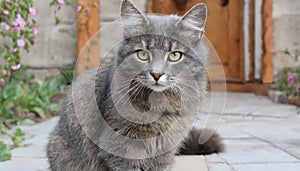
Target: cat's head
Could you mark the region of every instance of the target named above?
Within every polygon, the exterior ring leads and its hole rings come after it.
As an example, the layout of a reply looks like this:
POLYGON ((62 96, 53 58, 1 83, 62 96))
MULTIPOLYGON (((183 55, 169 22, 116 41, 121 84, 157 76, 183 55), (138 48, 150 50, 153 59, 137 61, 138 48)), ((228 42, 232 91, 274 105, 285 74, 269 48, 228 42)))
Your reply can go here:
POLYGON ((144 15, 132 4, 128 1, 123 1, 121 11, 122 21, 124 29, 124 40, 120 45, 118 51, 118 58, 117 63, 121 69, 123 77, 129 80, 133 80, 154 91, 161 92, 175 85, 186 84, 191 86, 193 81, 202 81, 204 86, 206 72, 205 65, 208 53, 201 40, 205 26, 207 14, 207 9, 205 4, 198 4, 193 7, 182 17, 175 15, 144 15))

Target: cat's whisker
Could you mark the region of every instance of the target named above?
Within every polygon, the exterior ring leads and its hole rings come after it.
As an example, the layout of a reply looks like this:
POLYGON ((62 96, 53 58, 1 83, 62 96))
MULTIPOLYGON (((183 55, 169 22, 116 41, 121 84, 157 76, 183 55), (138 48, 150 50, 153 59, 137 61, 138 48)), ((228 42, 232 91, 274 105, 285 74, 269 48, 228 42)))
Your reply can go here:
POLYGON ((131 85, 127 84, 129 85, 125 85, 120 89, 118 89, 114 91, 112 91, 108 94, 106 98, 103 102, 104 103, 108 100, 109 100, 112 95, 114 94, 115 95, 121 93, 129 87, 131 85))
MULTIPOLYGON (((140 85, 136 84, 138 85, 135 85, 128 90, 128 91, 124 93, 122 97, 118 98, 120 99, 113 105, 117 106, 122 99, 126 96, 130 97, 129 96, 130 90, 131 92, 134 88, 135 89, 140 85)), ((129 100, 129 99, 128 98, 128 100, 129 100)))

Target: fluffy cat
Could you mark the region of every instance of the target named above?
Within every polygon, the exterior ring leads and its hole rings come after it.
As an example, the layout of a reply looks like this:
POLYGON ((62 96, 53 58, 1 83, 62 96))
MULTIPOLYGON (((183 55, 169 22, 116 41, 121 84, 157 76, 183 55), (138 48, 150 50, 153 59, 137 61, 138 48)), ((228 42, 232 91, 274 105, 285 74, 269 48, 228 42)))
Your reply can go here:
POLYGON ((205 4, 197 4, 182 17, 174 15, 168 16, 149 15, 145 16, 139 12, 133 4, 124 0, 122 4, 121 14, 124 31, 124 40, 119 44, 115 60, 111 63, 100 67, 96 70, 92 70, 79 77, 73 84, 72 88, 67 94, 66 101, 61 111, 60 120, 51 134, 47 148, 47 154, 51 170, 73 170, 128 171, 164 171, 171 170, 175 154, 207 154, 223 151, 223 145, 218 135, 208 130, 196 130, 191 128, 206 94, 206 73, 205 66, 208 53, 201 41, 201 37, 205 27, 207 10, 205 4), (208 139, 204 144, 199 144, 199 138, 208 139))

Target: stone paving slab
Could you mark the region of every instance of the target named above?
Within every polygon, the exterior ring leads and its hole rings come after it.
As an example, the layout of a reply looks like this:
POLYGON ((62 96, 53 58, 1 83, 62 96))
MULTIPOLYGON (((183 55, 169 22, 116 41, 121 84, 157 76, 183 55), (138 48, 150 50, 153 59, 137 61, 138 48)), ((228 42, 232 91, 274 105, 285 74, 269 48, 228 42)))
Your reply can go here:
POLYGON ((234 171, 229 165, 225 164, 208 164, 209 171, 234 171))
POLYGON ((299 171, 300 169, 300 163, 268 163, 266 164, 256 164, 238 165, 232 165, 233 168, 238 171, 299 171))
MULTIPOLYGON (((218 112, 209 114, 202 113, 195 125, 201 128, 206 123, 208 128, 216 129, 223 139, 227 150, 223 153, 204 156, 182 156, 176 157, 176 166, 172 169, 178 171, 185 170, 234 171, 264 171, 268 170, 277 171, 285 170, 290 171, 296 171, 300 170, 300 121, 299 108, 289 105, 278 105, 268 100, 267 98, 250 94, 229 93, 227 97, 227 109, 221 118, 218 112), (239 113, 230 113, 235 107, 239 107, 239 113), (253 111, 249 113, 248 105, 252 106, 253 111), (278 111, 274 117, 272 114, 272 110, 278 111), (260 109, 264 106, 268 106, 268 110, 260 109), (263 113, 254 114, 260 111, 263 113), (254 108, 259 109, 255 111, 254 108)), ((16 148, 12 150, 13 159, 5 162, 0 162, 0 171, 17 171, 24 170, 26 171, 47 170, 48 165, 46 157, 45 149, 48 139, 49 133, 57 122, 58 116, 45 122, 37 124, 33 126, 20 126, 26 135, 26 140, 24 141, 25 147, 16 148)), ((221 106, 222 104, 218 104, 218 99, 209 105, 216 106, 221 106)), ((0 140, 10 141, 8 137, 0 136, 0 140)), ((220 97, 224 96, 220 93, 220 97)))
POLYGON ((205 160, 203 156, 177 156, 175 159, 175 164, 172 170, 173 171, 182 171, 186 170, 191 171, 208 171, 208 169, 206 165, 205 160))
POLYGON ((47 171, 48 165, 47 159, 45 158, 13 158, 12 160, 3 162, 0 162, 0 170, 3 171, 47 171))
POLYGON ((226 146, 226 152, 224 153, 218 154, 223 158, 230 164, 238 164, 257 163, 261 163, 282 162, 297 162, 298 160, 289 154, 275 147, 270 144, 264 142, 257 139, 252 138, 250 139, 225 139, 224 142, 226 146))

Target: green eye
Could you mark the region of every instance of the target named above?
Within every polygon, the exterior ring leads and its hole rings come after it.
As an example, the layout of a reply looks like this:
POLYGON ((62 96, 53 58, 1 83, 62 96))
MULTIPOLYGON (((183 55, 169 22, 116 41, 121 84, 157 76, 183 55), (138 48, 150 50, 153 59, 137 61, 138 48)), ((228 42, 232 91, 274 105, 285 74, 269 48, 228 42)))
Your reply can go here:
POLYGON ((183 54, 181 53, 183 52, 173 52, 168 56, 168 60, 172 62, 176 62, 180 60, 181 59, 183 54))
POLYGON ((140 60, 145 61, 149 60, 149 56, 148 52, 142 50, 140 51, 139 52, 138 50, 137 55, 140 60))

